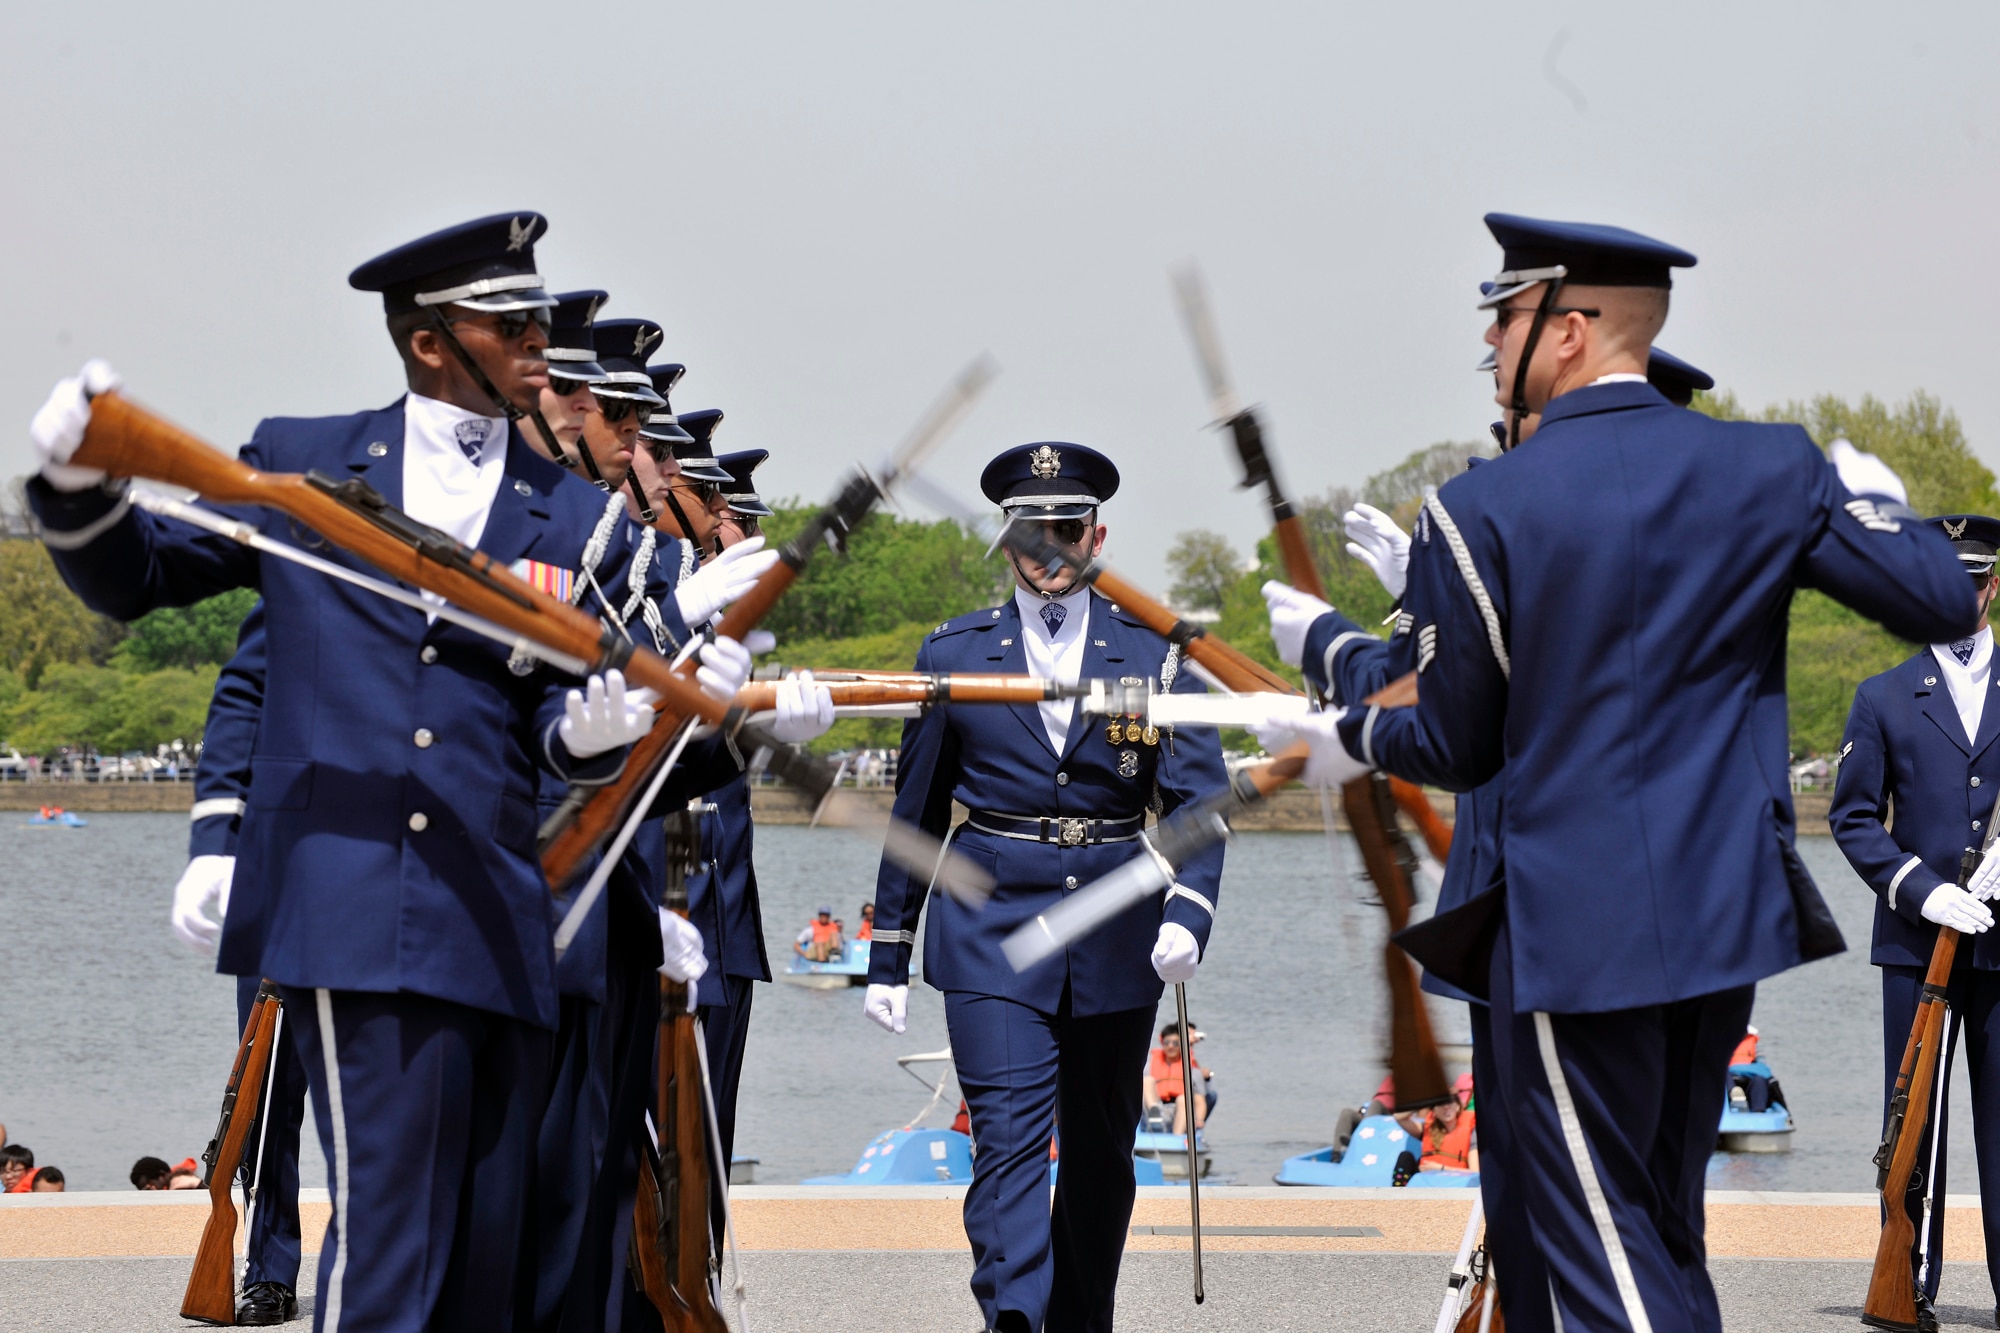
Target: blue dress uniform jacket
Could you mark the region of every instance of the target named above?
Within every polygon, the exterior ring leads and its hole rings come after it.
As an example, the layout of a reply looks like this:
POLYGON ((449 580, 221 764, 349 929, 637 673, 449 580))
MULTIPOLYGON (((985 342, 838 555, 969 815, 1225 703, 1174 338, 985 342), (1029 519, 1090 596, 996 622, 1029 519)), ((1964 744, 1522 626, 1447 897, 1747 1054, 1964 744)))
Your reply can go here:
MULTIPOLYGON (((270 976, 289 986, 428 995, 553 1028, 557 1020, 547 889, 536 856, 535 767, 570 777, 573 764, 555 732, 569 680, 542 668, 522 677, 509 669, 507 649, 445 622, 206 532, 130 511, 114 516, 115 500, 101 490, 61 494, 37 480, 28 488, 64 580, 95 610, 123 619, 245 585, 264 592, 269 660, 268 686, 239 857, 239 873, 269 889, 266 915, 247 936, 235 919, 221 959, 224 970, 270 976), (256 957, 234 951, 235 938, 262 941, 256 957), (108 525, 78 545, 63 538, 99 523, 108 525)), ((568 568, 604 510, 604 494, 537 455, 510 429, 505 472, 478 546, 502 565, 526 558, 568 568)), ((403 411, 398 404, 346 417, 265 420, 240 456, 259 470, 359 476, 396 506, 402 502, 403 411)), ((301 541, 290 520, 272 510, 251 510, 243 518, 279 541, 301 541)), ((623 756, 595 760, 581 776, 608 777, 623 756)), ((328 549, 321 554, 360 567, 360 561, 328 549)), ((672 598, 656 598, 675 621, 672 598)))
POLYGON ((1678 409, 1647 384, 1617 383, 1577 389, 1550 402, 1536 436, 1506 455, 1450 481, 1424 506, 1413 541, 1406 606, 1415 619, 1421 689, 1416 708, 1355 711, 1340 728, 1349 750, 1409 779, 1466 791, 1505 771, 1501 823, 1515 1003, 1521 1012, 1587 1013, 1663 1003, 1740 987, 1840 947, 1830 916, 1797 857, 1788 778, 1784 643, 1793 590, 1817 587, 1912 640, 1947 641, 1975 621, 1973 592, 1948 542, 1928 525, 1878 514, 1875 500, 1850 495, 1804 431, 1794 426, 1722 422, 1678 409))
MULTIPOLYGON (((1975 742, 1969 742, 1935 656, 1927 647, 1898 666, 1864 681, 1857 690, 1844 736, 1829 824, 1847 859, 1877 895, 1870 961, 1879 965, 1928 966, 1939 927, 1921 917, 1922 905, 1940 884, 1956 883, 1962 851, 1981 844, 2000 789, 2000 698, 1988 698, 1975 742)), ((1971 938, 1972 966, 1983 971, 2000 970, 2000 940, 1989 932, 1971 938)))
MULTIPOLYGON (((942 894, 933 902, 924 958, 924 980, 939 990, 1003 996, 1045 1013, 1056 1012, 1067 987, 1071 1013, 1079 1017, 1154 1006, 1163 990, 1148 961, 1162 921, 1184 925, 1206 950, 1219 888, 1223 848, 1210 848, 1183 865, 1174 895, 1137 904, 1058 957, 1017 975, 1001 953, 1000 944, 1016 927, 1141 853, 1136 841, 1070 846, 1008 839, 965 824, 955 834, 952 849, 993 875, 998 888, 981 910, 942 894)), ((1152 746, 1108 743, 1104 719, 1074 718, 1063 755, 1054 754, 1036 704, 938 706, 904 725, 894 815, 939 837, 945 836, 954 800, 973 811, 1028 817, 1061 816, 1120 820, 1142 815, 1157 794, 1165 814, 1223 788, 1226 778, 1214 729, 1186 728, 1152 746)), ((1025 672, 1026 660, 1019 609, 1011 596, 1005 604, 946 622, 924 642, 916 661, 917 672, 1025 672)), ((906 984, 917 922, 930 887, 921 878, 885 860, 878 879, 870 983, 906 984)), ((1094 591, 1081 677, 1158 677, 1169 644, 1094 591)), ((1171 688, 1182 693, 1206 690, 1191 673, 1179 672, 1171 688)))
POLYGON ((699 984, 698 1001, 703 1007, 725 1003, 723 979, 730 976, 768 983, 772 978, 763 936, 760 898, 753 858, 753 827, 748 779, 740 774, 736 779, 710 792, 708 798, 716 808, 701 815, 701 866, 688 882, 690 920, 701 930, 708 967, 699 984))

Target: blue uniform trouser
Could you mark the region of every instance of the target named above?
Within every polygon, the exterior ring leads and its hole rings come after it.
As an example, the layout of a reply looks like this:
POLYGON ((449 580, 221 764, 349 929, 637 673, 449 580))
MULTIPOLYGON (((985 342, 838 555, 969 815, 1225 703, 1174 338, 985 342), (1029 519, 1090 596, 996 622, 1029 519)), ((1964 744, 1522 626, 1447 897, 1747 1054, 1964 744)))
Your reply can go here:
POLYGON ((1082 1017, 1070 1015, 1067 994, 1054 1015, 996 996, 951 991, 945 995, 947 1024, 958 1079, 967 1100, 975 1148, 974 1178, 964 1204, 964 1223, 976 1263, 971 1287, 989 1326, 1004 1328, 1024 1316, 1026 1330, 1111 1332, 1116 1283, 1135 1193, 1133 1147, 1142 1108, 1142 1080, 1156 1007, 1082 1017), (1060 1124, 1062 1162, 1051 1210, 1048 1186, 1049 1145, 1060 1124))
MULTIPOLYGON (((280 1026, 269 1079, 260 1108, 261 1163, 256 1140, 245 1158, 254 1171, 256 1199, 248 1236, 244 1288, 263 1282, 278 1282, 296 1290, 302 1246, 298 1207, 300 1138, 308 1085, 291 1028, 295 1016, 286 1008, 280 1026)), ((254 977, 237 978, 238 1027, 246 1028, 261 979, 254 977)))
MULTIPOLYGON (((1974 1139, 1990 1280, 2000 1295, 2000 1133, 1980 1131, 2000 1110, 2000 1061, 1988 1056, 1994 1042, 2000 1040, 2000 973, 1972 969, 1969 950, 1961 949, 1947 989, 1950 1024, 1929 1111, 1934 1112, 1936 1139, 1934 1150, 1928 1126, 1917 1156, 1921 1175, 1932 1179, 1933 1208, 1929 1229, 1928 1266, 1924 1257, 1923 1189, 1921 1185, 1906 1197, 1913 1228, 1912 1274, 1919 1274, 1926 1294, 1935 1300, 1940 1282, 1948 1156, 1948 1097, 1939 1105, 1935 1088, 1948 1085, 1960 1031, 1964 1033, 1974 1110, 1974 1139)), ((1883 1002, 1885 1117, 1922 991, 1925 968, 1889 965, 1882 967, 1883 1002)))
POLYGON ((547 1102, 542 1112, 536 1140, 534 1181, 528 1208, 526 1269, 533 1272, 532 1297, 517 1314, 517 1328, 555 1331, 560 1327, 563 1308, 581 1259, 592 1191, 602 1168, 610 1125, 611 1076, 607 1006, 582 996, 563 995, 551 1064, 547 1102))
POLYGON ((1471 1028, 1480 1188, 1485 1219, 1485 1244, 1494 1268, 1506 1326, 1515 1333, 1553 1333, 1547 1267, 1533 1241, 1513 1128, 1508 1112, 1507 1090, 1493 1041, 1490 1009, 1476 1001, 1468 1006, 1471 1028))
POLYGON ((551 1033, 508 1017, 414 994, 284 988, 282 993, 310 1088, 335 1207, 318 1270, 314 1333, 342 1330, 491 1330, 506 1327, 513 1310, 537 1123, 545 1092, 551 1033))
POLYGON ((1509 934, 1501 927, 1492 965, 1492 1035, 1533 1239, 1547 1266, 1552 1296, 1566 1331, 1641 1329, 1720 1332, 1719 1308, 1706 1269, 1703 1204, 1706 1167, 1716 1144, 1730 1055, 1746 1029, 1755 989, 1747 986, 1671 1003, 1589 1014, 1518 1013, 1514 1008, 1509 934))
POLYGON ((751 978, 724 976, 726 1003, 699 1008, 724 1162, 732 1158, 737 1104, 755 983, 751 978))

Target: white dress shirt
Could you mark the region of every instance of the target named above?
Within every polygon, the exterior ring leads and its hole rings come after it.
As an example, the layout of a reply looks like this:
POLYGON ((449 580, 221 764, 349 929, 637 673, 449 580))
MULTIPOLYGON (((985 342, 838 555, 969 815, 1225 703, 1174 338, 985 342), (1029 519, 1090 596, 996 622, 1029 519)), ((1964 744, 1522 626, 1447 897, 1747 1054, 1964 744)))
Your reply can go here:
POLYGON ((1932 650, 1966 734, 1968 745, 1976 743, 1986 697, 1992 688, 1991 674, 1993 651, 1993 633, 1990 626, 1983 625, 1972 640, 1973 645, 1969 662, 1962 665, 1949 644, 1933 644, 1932 650))
MULTIPOLYGON (((469 547, 479 542, 502 479, 508 442, 506 419, 486 416, 411 392, 406 396, 403 471, 403 508, 412 518, 449 534, 469 547), (478 441, 480 458, 476 465, 459 441, 478 441)), ((425 591, 424 599, 441 604, 445 600, 425 591)))
MULTIPOLYGON (((1015 598, 1021 617, 1028 674, 1074 686, 1080 679, 1090 612, 1090 588, 1086 585, 1060 598, 1047 599, 1016 586, 1015 598), (1046 605, 1062 605, 1065 615, 1052 638, 1041 611, 1046 605)), ((1043 700, 1038 706, 1050 744, 1059 757, 1064 751, 1076 705, 1075 699, 1043 700)))

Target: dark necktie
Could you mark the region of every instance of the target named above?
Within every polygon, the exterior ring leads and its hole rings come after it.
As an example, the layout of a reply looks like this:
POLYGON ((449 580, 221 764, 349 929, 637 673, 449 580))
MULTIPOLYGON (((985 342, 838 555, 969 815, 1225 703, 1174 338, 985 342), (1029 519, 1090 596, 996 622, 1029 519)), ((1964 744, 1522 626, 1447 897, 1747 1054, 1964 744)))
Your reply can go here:
POLYGON ((1050 638, 1054 639, 1067 614, 1066 607, 1058 603, 1051 602, 1043 605, 1040 609, 1040 615, 1047 627, 1050 638))
POLYGON ((1961 666, 1969 667, 1970 660, 1974 652, 1976 641, 1974 637, 1966 637, 1953 642, 1949 645, 1949 649, 1959 662, 1961 666))

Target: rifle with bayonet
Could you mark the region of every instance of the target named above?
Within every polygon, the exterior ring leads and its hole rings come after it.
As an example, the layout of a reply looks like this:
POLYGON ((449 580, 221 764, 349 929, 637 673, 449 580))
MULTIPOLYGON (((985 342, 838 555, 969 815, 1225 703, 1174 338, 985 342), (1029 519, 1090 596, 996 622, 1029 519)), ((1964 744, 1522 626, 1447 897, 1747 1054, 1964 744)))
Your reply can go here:
MULTIPOLYGON (((832 783, 831 770, 802 752, 783 747, 746 721, 742 711, 711 697, 692 680, 692 662, 677 667, 581 610, 540 592, 483 553, 408 517, 355 477, 340 482, 321 474, 263 473, 232 459, 114 392, 96 396, 85 436, 71 461, 120 478, 145 478, 195 491, 211 503, 259 505, 277 509, 393 578, 446 599, 462 622, 507 637, 557 667, 578 674, 621 669, 632 684, 652 688, 660 697, 653 746, 635 745, 621 782, 597 789, 602 800, 630 800, 663 760, 674 734, 691 720, 706 723, 772 752, 771 771, 823 798, 832 783)), ((798 565, 780 564, 730 609, 720 633, 746 635, 794 577, 798 565)), ((940 861, 936 844, 913 831, 893 829, 885 852, 930 872, 940 861)), ((592 824, 599 836, 565 841, 560 890, 616 821, 608 816, 592 824)), ((879 492, 877 480, 860 475, 845 493, 867 492, 861 513, 879 492)), ((262 538, 259 548, 317 561, 317 557, 262 538)), ((816 531, 829 533, 846 510, 824 516, 816 531)), ((984 363, 957 386, 984 384, 984 363)), ((241 523, 231 535, 250 543, 256 532, 241 523)))
MULTIPOLYGON (((1950 927, 1940 927, 1890 1102, 1886 1128, 1874 1159, 1884 1216, 1862 1318, 1865 1324, 1880 1328, 1915 1331, 1918 1326, 1918 1291, 1910 1257, 1916 1234, 1907 1209, 1907 1196, 1922 1185, 1917 1162, 1930 1118, 1934 1087, 1949 1030, 1948 988, 1961 934, 1950 927)), ((1960 862, 1957 886, 1964 890, 2000 834, 2000 801, 1996 801, 1981 848, 1966 848, 1960 862)))
MULTIPOLYGON (((1303 521, 1281 487, 1255 408, 1241 405, 1226 369, 1221 346, 1198 271, 1190 265, 1174 274, 1177 294, 1209 394, 1212 420, 1230 433, 1246 476, 1240 488, 1264 488, 1288 581, 1296 589, 1325 602, 1326 597, 1303 521)), ((1408 923, 1414 892, 1416 858, 1395 817, 1398 806, 1411 815, 1440 863, 1449 856, 1450 834, 1419 787, 1376 771, 1342 786, 1343 810, 1387 913, 1391 937, 1408 923)), ((1399 1107, 1413 1108, 1441 1104, 1451 1096, 1411 959, 1392 942, 1385 944, 1384 964, 1392 1001, 1392 1069, 1399 1107)), ((1414 672, 1389 686, 1383 693, 1415 702, 1414 672)))
POLYGON ((205 1172, 201 1187, 209 1193, 212 1209, 199 1243, 180 1311, 182 1317, 215 1324, 234 1325, 236 1306, 235 1234, 239 1220, 231 1191, 252 1145, 252 1134, 261 1120, 262 1102, 276 1039, 281 1002, 272 981, 264 980, 257 991, 227 1084, 217 1128, 202 1154, 205 1172))

